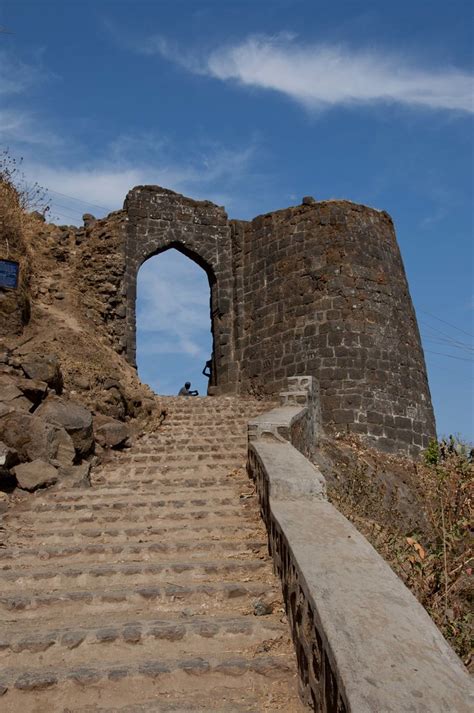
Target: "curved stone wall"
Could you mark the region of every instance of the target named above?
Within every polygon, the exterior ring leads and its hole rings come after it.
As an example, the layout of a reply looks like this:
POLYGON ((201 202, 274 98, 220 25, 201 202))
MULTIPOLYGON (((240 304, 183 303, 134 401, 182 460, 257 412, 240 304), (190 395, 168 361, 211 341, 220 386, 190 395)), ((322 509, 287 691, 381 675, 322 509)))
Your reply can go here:
POLYGON ((415 455, 436 433, 424 360, 416 319, 391 218, 386 213, 344 201, 328 201, 303 205, 261 216, 249 223, 234 223, 234 249, 241 258, 236 278, 239 313, 235 317, 236 352, 240 367, 239 390, 271 394, 282 389, 288 377, 303 373, 316 377, 320 383, 322 416, 324 425, 365 435, 379 448, 392 451, 401 448, 415 455))

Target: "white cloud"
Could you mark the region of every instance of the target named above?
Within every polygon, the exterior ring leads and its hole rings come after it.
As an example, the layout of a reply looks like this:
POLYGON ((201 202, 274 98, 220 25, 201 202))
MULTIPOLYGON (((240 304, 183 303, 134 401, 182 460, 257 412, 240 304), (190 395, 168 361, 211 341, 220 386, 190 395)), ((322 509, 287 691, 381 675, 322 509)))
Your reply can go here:
POLYGON ((424 69, 408 61, 405 57, 373 50, 355 51, 341 46, 321 45, 299 45, 292 35, 283 34, 276 37, 252 36, 236 44, 219 48, 202 57, 191 56, 176 49, 160 37, 152 38, 141 49, 146 54, 157 53, 180 64, 190 71, 226 81, 235 81, 242 85, 281 92, 310 110, 320 110, 339 105, 346 106, 379 103, 396 103, 416 107, 474 112, 472 74, 454 68, 424 69))
POLYGON ((43 68, 38 64, 34 65, 25 63, 17 59, 10 53, 5 50, 0 50, 0 95, 15 94, 24 92, 30 87, 40 82, 45 79, 47 75, 43 68))
POLYGON ((211 347, 209 298, 210 292, 206 273, 190 260, 174 250, 170 250, 149 260, 141 267, 138 277, 138 299, 137 303, 138 347, 142 360, 164 354, 183 354, 198 358, 200 362, 207 360, 211 347))
POLYGON ((31 113, 23 110, 15 109, 0 109, 0 141, 5 144, 38 147, 42 146, 50 148, 59 147, 62 143, 61 139, 51 131, 41 126, 41 122, 31 113))
POLYGON ((216 203, 230 205, 234 188, 245 178, 255 154, 256 148, 254 143, 242 148, 228 148, 213 142, 197 143, 186 156, 177 155, 164 139, 149 137, 132 137, 123 136, 113 141, 102 157, 98 157, 94 162, 74 164, 72 157, 60 157, 55 161, 46 160, 36 161, 25 157, 24 169, 29 181, 38 183, 49 191, 51 202, 51 219, 68 223, 72 220, 80 223, 82 213, 87 211, 99 216, 122 207, 125 198, 129 190, 135 186, 147 184, 160 185, 195 198, 212 200, 216 203))

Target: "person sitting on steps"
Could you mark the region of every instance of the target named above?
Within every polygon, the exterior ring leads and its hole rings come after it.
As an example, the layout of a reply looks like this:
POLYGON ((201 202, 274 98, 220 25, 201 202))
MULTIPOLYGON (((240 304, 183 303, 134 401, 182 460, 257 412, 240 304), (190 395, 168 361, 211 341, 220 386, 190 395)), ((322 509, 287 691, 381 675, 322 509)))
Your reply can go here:
POLYGON ((195 390, 190 390, 191 382, 186 382, 185 384, 180 390, 178 394, 180 396, 197 396, 199 391, 195 390))

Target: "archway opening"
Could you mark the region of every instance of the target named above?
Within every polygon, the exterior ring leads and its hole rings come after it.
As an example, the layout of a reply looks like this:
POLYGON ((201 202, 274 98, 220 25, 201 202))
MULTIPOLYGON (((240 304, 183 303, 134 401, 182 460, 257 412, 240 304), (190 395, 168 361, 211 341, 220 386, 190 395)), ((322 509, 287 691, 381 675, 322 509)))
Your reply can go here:
POLYGON ((140 379, 151 386, 156 393, 166 395, 176 395, 186 381, 191 382, 191 388, 198 390, 200 395, 206 395, 209 380, 202 373, 206 361, 211 359, 213 354, 213 341, 211 317, 211 291, 214 277, 204 267, 197 264, 195 257, 185 255, 182 250, 172 247, 147 259, 140 268, 137 277, 136 328, 137 344, 137 366, 140 379))

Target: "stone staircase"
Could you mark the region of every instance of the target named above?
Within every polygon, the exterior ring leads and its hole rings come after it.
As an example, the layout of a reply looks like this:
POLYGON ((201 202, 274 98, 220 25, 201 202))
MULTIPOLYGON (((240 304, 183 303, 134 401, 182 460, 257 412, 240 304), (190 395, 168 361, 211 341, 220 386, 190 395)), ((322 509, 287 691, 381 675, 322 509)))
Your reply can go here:
POLYGON ((130 451, 118 454, 93 476, 93 488, 40 491, 16 503, 4 517, 3 547, 0 551, 0 659, 0 709, 6 713, 142 713, 209 711, 223 713, 302 712, 298 697, 296 663, 282 604, 280 585, 273 573, 255 496, 245 471, 247 421, 269 406, 253 401, 217 397, 161 400, 168 414, 161 428, 140 438, 130 451))

